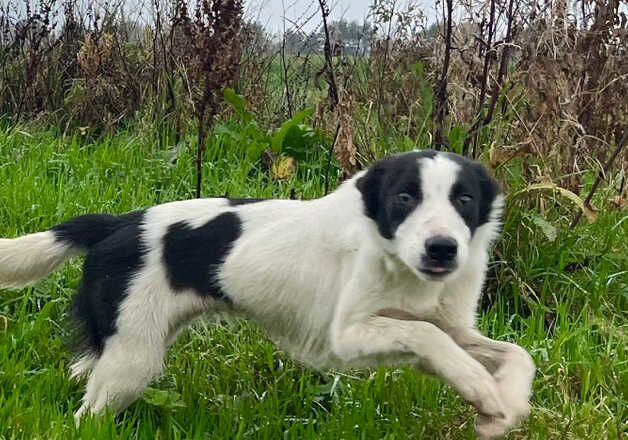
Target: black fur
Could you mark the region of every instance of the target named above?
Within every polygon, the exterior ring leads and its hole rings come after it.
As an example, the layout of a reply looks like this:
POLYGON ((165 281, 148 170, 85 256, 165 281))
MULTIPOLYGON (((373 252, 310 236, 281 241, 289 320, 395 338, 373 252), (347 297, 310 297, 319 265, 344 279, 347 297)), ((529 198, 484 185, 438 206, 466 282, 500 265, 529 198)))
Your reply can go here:
POLYGON ((128 225, 139 223, 144 214, 144 211, 138 211, 118 216, 105 214, 89 214, 76 217, 62 224, 53 227, 51 230, 59 241, 65 242, 77 247, 88 249, 97 243, 118 230, 128 225))
POLYGON ((382 236, 387 239, 393 238, 396 229, 405 219, 422 201, 420 174, 418 160, 424 158, 433 158, 437 153, 431 150, 423 150, 423 151, 407 153, 386 158, 374 164, 365 175, 357 181, 357 187, 361 191, 367 215, 375 221, 382 236))
POLYGON ((450 200, 465 222, 473 235, 476 228, 488 222, 492 204, 496 197, 501 191, 496 181, 489 175, 484 167, 478 163, 458 155, 449 154, 448 157, 459 164, 461 168, 458 174, 457 180, 452 188, 450 196, 450 200), (472 199, 466 203, 461 203, 460 196, 467 195, 472 199))
POLYGON ((265 201, 267 199, 253 198, 230 198, 229 197, 228 202, 230 206, 238 206, 248 204, 256 203, 265 201))
POLYGON ((140 242, 140 225, 143 219, 144 212, 136 212, 118 217, 110 216, 83 216, 72 220, 56 228, 60 236, 74 244, 89 248, 84 264, 82 281, 78 294, 73 301, 73 312, 82 329, 87 347, 95 353, 101 353, 106 339, 115 332, 115 325, 119 305, 126 295, 130 279, 141 267, 144 251, 140 242), (92 227, 95 232, 90 232, 90 223, 93 219, 92 227))
POLYGON ((443 154, 460 165, 461 169, 450 195, 450 200, 473 234, 475 229, 488 221, 492 203, 500 191, 498 184, 488 174, 485 168, 478 163, 458 155, 437 152, 432 150, 424 150, 388 157, 374 164, 365 175, 358 180, 357 187, 361 191, 367 215, 375 221, 382 236, 387 239, 392 239, 397 228, 414 209, 422 202, 421 179, 419 160, 425 158, 432 159, 438 154, 443 154), (466 204, 460 200, 464 194, 472 198, 466 204))
POLYGON ((220 215, 198 228, 192 228, 186 222, 181 222, 171 225, 164 239, 164 253, 163 257, 167 270, 169 281, 174 291, 189 288, 194 290, 200 295, 207 295, 229 301, 217 278, 217 270, 234 242, 242 234, 241 219, 234 212, 227 212, 220 215))

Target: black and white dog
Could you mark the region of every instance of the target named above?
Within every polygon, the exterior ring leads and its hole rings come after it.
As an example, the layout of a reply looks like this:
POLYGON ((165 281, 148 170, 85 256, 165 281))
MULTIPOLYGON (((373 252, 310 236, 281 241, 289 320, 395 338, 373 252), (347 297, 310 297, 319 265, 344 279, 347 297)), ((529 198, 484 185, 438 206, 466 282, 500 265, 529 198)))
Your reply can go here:
POLYGON ((19 288, 45 276, 70 257, 86 253, 83 281, 72 306, 85 332, 87 347, 71 367, 72 377, 88 376, 86 390, 77 420, 86 412, 97 413, 108 407, 120 411, 130 404, 161 371, 166 348, 192 319, 206 312, 231 312, 255 320, 280 346, 300 362, 318 368, 349 368, 409 364, 439 376, 478 410, 477 431, 483 439, 501 435, 527 416, 535 367, 529 354, 519 346, 486 338, 475 329, 476 311, 487 268, 489 246, 498 234, 503 198, 497 185, 481 165, 454 154, 423 150, 387 157, 345 182, 332 194, 312 201, 203 199, 172 202, 124 215, 83 215, 46 231, 11 239, 0 239, 0 288, 19 288))

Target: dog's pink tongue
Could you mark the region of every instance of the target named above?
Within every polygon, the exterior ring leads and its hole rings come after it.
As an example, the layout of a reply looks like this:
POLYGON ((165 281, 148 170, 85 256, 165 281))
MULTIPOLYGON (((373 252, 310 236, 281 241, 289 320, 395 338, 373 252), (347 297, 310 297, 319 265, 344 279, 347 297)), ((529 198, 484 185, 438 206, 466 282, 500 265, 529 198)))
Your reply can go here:
POLYGON ((441 273, 446 271, 446 268, 442 267, 434 267, 430 270, 432 270, 432 272, 441 273))

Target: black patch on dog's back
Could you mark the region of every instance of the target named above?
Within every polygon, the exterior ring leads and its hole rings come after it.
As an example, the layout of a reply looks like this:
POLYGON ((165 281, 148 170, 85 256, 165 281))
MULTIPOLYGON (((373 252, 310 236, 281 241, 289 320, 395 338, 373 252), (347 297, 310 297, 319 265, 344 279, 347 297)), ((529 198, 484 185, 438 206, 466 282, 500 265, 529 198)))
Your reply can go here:
POLYGON ((422 201, 420 168, 419 167, 419 160, 425 158, 433 158, 437 153, 431 150, 424 150, 387 157, 373 164, 366 174, 357 181, 357 187, 362 194, 366 214, 376 222, 380 234, 387 239, 392 239, 397 228, 405 219, 422 201), (409 195, 411 199, 405 200, 400 199, 396 196, 403 193, 409 195))
POLYGON ((241 234, 241 220, 235 212, 226 212, 216 217, 201 227, 193 228, 185 222, 179 222, 170 226, 167 233, 164 237, 164 246, 163 259, 166 266, 169 282, 174 290, 193 289, 200 295, 209 295, 213 297, 229 300, 226 294, 221 287, 217 275, 218 270, 231 247, 241 234))
MULTIPOLYGON (((126 295, 131 278, 141 268, 142 258, 145 252, 140 242, 140 228, 143 218, 143 211, 123 216, 124 220, 117 223, 118 228, 106 235, 103 239, 96 241, 97 236, 84 229, 77 221, 72 237, 84 237, 83 245, 90 248, 83 265, 83 277, 78 293, 74 298, 72 306, 74 316, 80 325, 86 343, 90 350, 98 353, 102 352, 106 338, 114 333, 119 306, 126 295), (84 231, 83 235, 77 234, 76 231, 84 231)), ((83 216, 93 224, 94 216, 83 216)), ((104 231, 108 228, 107 223, 111 224, 108 219, 103 224, 104 231)))
POLYGON ((267 199, 253 198, 229 198, 228 200, 229 206, 237 206, 256 203, 262 202, 266 200, 267 199))

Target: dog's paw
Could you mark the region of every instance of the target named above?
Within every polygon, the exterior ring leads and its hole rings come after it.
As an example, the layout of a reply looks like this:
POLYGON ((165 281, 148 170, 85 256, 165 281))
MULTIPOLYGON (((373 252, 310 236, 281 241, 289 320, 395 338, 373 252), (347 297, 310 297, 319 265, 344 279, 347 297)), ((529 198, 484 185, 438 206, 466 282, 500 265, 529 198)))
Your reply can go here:
POLYGON ((512 369, 510 371, 498 370, 495 374, 495 378, 501 399, 507 411, 507 415, 516 422, 518 422, 528 417, 530 410, 530 406, 529 401, 532 394, 532 382, 534 375, 534 367, 528 368, 526 365, 526 368, 512 369))
POLYGON ((476 419, 476 433, 481 440, 490 440, 502 437, 513 427, 514 423, 509 417, 497 417, 481 415, 478 415, 476 419))
POLYGON ((529 401, 532 394, 532 384, 535 374, 535 365, 529 353, 517 346, 512 346, 514 347, 509 354, 509 360, 499 369, 494 374, 502 401, 507 411, 507 416, 516 423, 528 417, 530 410, 530 406, 529 401))
POLYGON ((480 413, 476 420, 476 431, 479 438, 483 440, 495 439, 503 436, 518 425, 523 420, 528 417, 530 410, 530 405, 528 401, 531 392, 526 388, 518 387, 513 387, 511 382, 503 380, 496 383, 505 411, 504 417, 498 417, 490 416, 480 413))
POLYGON ((513 391, 512 387, 508 386, 508 384, 503 382, 498 382, 498 387, 500 390, 500 395, 506 409, 507 417, 513 420, 515 424, 525 419, 529 416, 531 408, 529 400, 530 393, 525 390, 519 392, 513 391))
POLYGON ((475 407, 479 414, 488 417, 503 418, 507 416, 506 408, 502 400, 498 385, 494 378, 481 366, 472 370, 458 388, 461 396, 475 407))
POLYGON ((89 413, 89 405, 85 403, 83 403, 79 409, 73 414, 75 425, 77 428, 80 426, 81 420, 83 417, 89 413))

